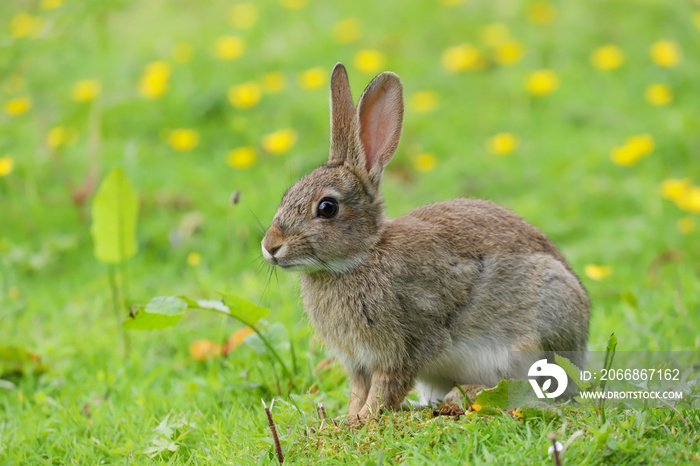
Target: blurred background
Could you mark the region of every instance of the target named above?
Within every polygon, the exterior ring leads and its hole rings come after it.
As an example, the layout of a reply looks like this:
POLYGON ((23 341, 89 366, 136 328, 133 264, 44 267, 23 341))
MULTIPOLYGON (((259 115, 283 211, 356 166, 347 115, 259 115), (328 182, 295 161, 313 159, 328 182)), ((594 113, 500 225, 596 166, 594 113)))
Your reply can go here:
POLYGON ((220 393, 226 386, 267 389, 266 363, 244 345, 222 358, 219 346, 240 328, 215 316, 188 315, 178 327, 157 333, 132 333, 126 363, 119 324, 132 304, 148 302, 152 296, 183 295, 214 299, 218 290, 236 294, 273 310, 267 320, 284 324, 305 373, 302 391, 320 382, 341 403, 344 374, 334 366, 323 382, 315 381, 312 369, 326 357, 303 317, 296 274, 271 273, 261 260, 259 241, 286 187, 328 157, 328 78, 336 61, 347 65, 355 100, 376 73, 391 69, 404 80, 406 109, 403 139, 385 177, 384 192, 389 216, 398 216, 417 206, 454 197, 483 197, 510 208, 547 233, 562 250, 584 282, 593 300, 590 348, 601 351, 614 331, 621 349, 700 350, 700 162, 700 2, 687 0, 494 1, 456 0, 323 2, 318 0, 221 1, 13 0, 0 3, 0 344, 23 348, 41 360, 45 374, 37 382, 17 381, 2 410, 42 423, 54 408, 35 400, 37 409, 21 408, 23 397, 86 399, 109 383, 123 404, 110 407, 115 418, 132 409, 161 412, 176 400, 220 393), (105 174, 121 165, 138 196, 137 254, 117 267, 97 261, 90 232, 92 200, 105 174), (110 291, 110 276, 123 291, 116 304, 110 291), (204 352, 191 349, 193 341, 207 341, 204 352), (241 202, 232 208, 229 197, 240 190, 241 202))

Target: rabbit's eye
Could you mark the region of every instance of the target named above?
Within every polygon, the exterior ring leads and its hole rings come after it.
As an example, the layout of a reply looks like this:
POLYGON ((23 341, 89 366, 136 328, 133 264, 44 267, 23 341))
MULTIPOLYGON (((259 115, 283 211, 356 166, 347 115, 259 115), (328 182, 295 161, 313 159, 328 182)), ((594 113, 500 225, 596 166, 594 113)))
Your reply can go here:
POLYGON ((319 217, 326 218, 332 218, 337 214, 338 210, 338 202, 333 198, 322 198, 318 205, 317 214, 319 217))

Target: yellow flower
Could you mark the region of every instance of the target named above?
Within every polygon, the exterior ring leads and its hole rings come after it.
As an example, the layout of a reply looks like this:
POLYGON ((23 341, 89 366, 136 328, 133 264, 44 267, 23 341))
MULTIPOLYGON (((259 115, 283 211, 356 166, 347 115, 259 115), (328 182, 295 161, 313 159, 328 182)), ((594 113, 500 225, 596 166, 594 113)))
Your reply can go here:
POLYGON ((688 234, 694 231, 696 226, 694 220, 690 217, 684 217, 679 219, 676 225, 677 229, 684 234, 688 234))
POLYGON ((700 10, 699 10, 695 12, 693 16, 695 25, 700 31, 700 10))
POLYGON ((280 4, 284 7, 289 9, 296 10, 302 9, 307 5, 308 1, 309 0, 279 0, 280 4))
POLYGON ((262 140, 262 147, 268 152, 272 154, 282 154, 288 151, 295 143, 297 139, 297 133, 292 129, 282 129, 264 136, 262 140))
POLYGON ((435 155, 431 153, 423 153, 416 156, 413 160, 413 165, 416 170, 422 172, 429 172, 435 169, 437 165, 437 159, 435 155))
POLYGON ((255 162, 257 158, 257 155, 255 151, 252 147, 242 147, 233 150, 228 153, 226 159, 227 164, 233 168, 240 169, 246 169, 252 166, 255 162))
POLYGON ((171 67, 166 61, 157 61, 151 63, 146 66, 141 78, 139 85, 139 93, 143 96, 150 99, 155 99, 160 97, 168 90, 169 84, 169 80, 171 73, 171 67))
POLYGON ((78 132, 73 128, 67 128, 59 126, 53 128, 48 132, 46 140, 46 144, 51 148, 55 148, 59 147, 63 145, 71 145, 77 143, 78 136, 78 132))
POLYGON ((624 56, 620 48, 614 45, 606 45, 598 48, 593 51, 590 57, 591 64, 598 69, 606 71, 618 68, 624 63, 624 56))
POLYGON ((676 205, 681 209, 688 212, 693 213, 700 213, 700 186, 690 186, 683 194, 680 198, 675 201, 676 205))
POLYGON ((486 64, 480 51, 474 46, 466 43, 447 48, 443 53, 441 59, 443 66, 448 70, 452 72, 459 72, 469 70, 480 70, 484 68, 486 64))
POLYGON ((495 60, 499 64, 505 66, 519 62, 524 54, 524 48, 521 43, 515 40, 508 40, 497 46, 495 60))
POLYGON ((326 83, 326 74, 323 68, 319 67, 315 67, 304 71, 299 74, 298 80, 300 87, 307 90, 311 90, 318 89, 326 83))
POLYGON ((285 88, 286 84, 286 79, 284 74, 280 72, 271 72, 263 75, 262 80, 262 86, 264 91, 268 93, 276 93, 281 91, 285 88))
POLYGON ((547 69, 542 69, 529 74, 526 81, 527 90, 532 94, 536 96, 546 96, 556 91, 559 86, 559 80, 558 76, 554 71, 547 69))
POLYGON ((5 113, 11 116, 16 116, 21 115, 27 112, 32 106, 32 102, 30 98, 26 97, 19 97, 8 100, 5 104, 4 109, 5 113))
POLYGON ((354 42, 360 37, 361 31, 361 26, 359 22, 356 18, 347 18, 337 22, 334 27, 333 32, 333 37, 335 41, 342 44, 354 42))
POLYGON ((536 1, 531 3, 528 9, 528 18, 531 23, 541 25, 551 23, 557 17, 557 10, 554 5, 546 1, 536 1))
POLYGON ((432 91, 418 91, 413 94, 410 98, 409 103, 411 110, 417 113, 423 113, 433 111, 437 107, 438 103, 438 96, 436 92, 432 91))
POLYGON ((173 48, 171 55, 173 60, 174 61, 179 64, 184 64, 188 63, 192 59, 194 51, 192 46, 188 43, 181 42, 176 44, 173 48))
POLYGON ((682 56, 680 50, 675 42, 667 40, 660 40, 651 45, 650 54, 653 62, 662 67, 675 67, 681 60, 682 56))
POLYGON ((249 29, 257 23, 259 16, 258 8, 253 3, 245 2, 233 6, 230 13, 230 22, 233 27, 241 29, 249 29))
POLYGON ((677 201, 685 196, 686 193, 692 186, 689 179, 668 179, 663 182, 661 186, 661 195, 666 199, 673 201, 677 201))
POLYGON ((168 136, 168 143, 174 150, 183 152, 188 151, 196 147, 199 143, 200 137, 197 131, 190 129, 179 128, 171 131, 168 136))
POLYGON ((245 45, 242 39, 236 36, 224 36, 217 40, 214 46, 214 53, 217 58, 224 61, 228 61, 235 60, 243 54, 245 50, 245 45))
POLYGON ((593 264, 589 264, 584 267, 584 274, 593 280, 600 281, 608 277, 612 274, 612 266, 604 266, 593 264))
POLYGON ((384 66, 385 62, 385 58, 384 54, 376 50, 369 49, 359 50, 355 56, 354 61, 355 67, 360 71, 364 73, 372 73, 380 71, 384 66))
POLYGON ((481 36, 483 41, 488 45, 492 47, 496 47, 507 41, 509 38, 509 31, 506 25, 502 23, 493 23, 485 25, 482 29, 481 36))
POLYGON ((448 6, 457 6, 463 4, 467 2, 467 0, 439 0, 441 4, 448 6))
POLYGON ((195 252, 190 252, 187 257, 187 261, 188 265, 192 267, 196 267, 200 264, 201 260, 201 256, 199 253, 195 252))
POLYGON ((644 134, 627 138, 626 143, 622 146, 614 148, 611 152, 611 158, 614 163, 621 166, 630 166, 636 164, 640 158, 648 155, 653 151, 655 144, 652 135, 644 134))
POLYGON ((520 142, 518 137, 511 133, 498 133, 487 141, 487 148, 490 153, 501 156, 509 154, 516 150, 520 142))
POLYGON ((6 176, 12 172, 14 167, 14 162, 13 158, 9 156, 0 157, 0 177, 6 176))
POLYGON ((49 10, 56 9, 62 6, 63 4, 63 0, 41 0, 40 7, 45 10, 49 10))
POLYGON ((81 102, 85 102, 90 101, 94 99, 99 95, 101 90, 101 86, 99 82, 95 80, 80 80, 74 84, 71 93, 71 97, 74 101, 81 102))
POLYGON ((37 38, 41 33, 43 26, 43 19, 39 17, 35 17, 25 13, 17 13, 10 22, 10 29, 12 37, 17 39, 27 37, 37 38))
POLYGON ((239 109, 246 109, 254 107, 260 101, 262 93, 261 86, 256 82, 251 81, 231 87, 228 92, 228 100, 233 106, 239 109))
POLYGON ((666 105, 673 100, 673 94, 671 89, 668 85, 664 84, 654 84, 649 86, 648 86, 645 92, 645 97, 648 102, 653 105, 660 106, 666 105))

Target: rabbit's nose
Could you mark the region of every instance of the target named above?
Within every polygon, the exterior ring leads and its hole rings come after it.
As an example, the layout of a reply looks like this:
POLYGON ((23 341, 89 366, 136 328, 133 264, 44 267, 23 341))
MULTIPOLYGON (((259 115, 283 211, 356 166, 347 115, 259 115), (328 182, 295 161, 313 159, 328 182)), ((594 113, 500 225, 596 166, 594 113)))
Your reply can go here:
POLYGON ((282 244, 279 244, 281 245, 270 247, 271 248, 266 248, 268 252, 271 256, 274 256, 277 251, 279 251, 282 246, 282 244))

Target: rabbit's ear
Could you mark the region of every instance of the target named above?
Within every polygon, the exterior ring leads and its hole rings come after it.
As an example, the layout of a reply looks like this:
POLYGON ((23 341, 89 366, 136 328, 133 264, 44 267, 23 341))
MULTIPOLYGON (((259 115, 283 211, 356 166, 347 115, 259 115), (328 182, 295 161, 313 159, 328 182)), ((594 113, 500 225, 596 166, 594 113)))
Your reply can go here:
POLYGON ((353 124, 355 116, 355 111, 347 74, 345 67, 341 63, 337 63, 332 71, 331 82, 330 111, 331 117, 330 126, 331 130, 329 163, 342 163, 346 158, 350 151, 354 136, 353 124))
POLYGON ((359 139, 364 156, 365 169, 375 183, 379 183, 384 168, 393 155, 399 143, 402 128, 404 107, 403 102, 403 89, 401 79, 393 72, 383 72, 372 81, 365 90, 358 103, 357 120, 357 128, 359 139))

